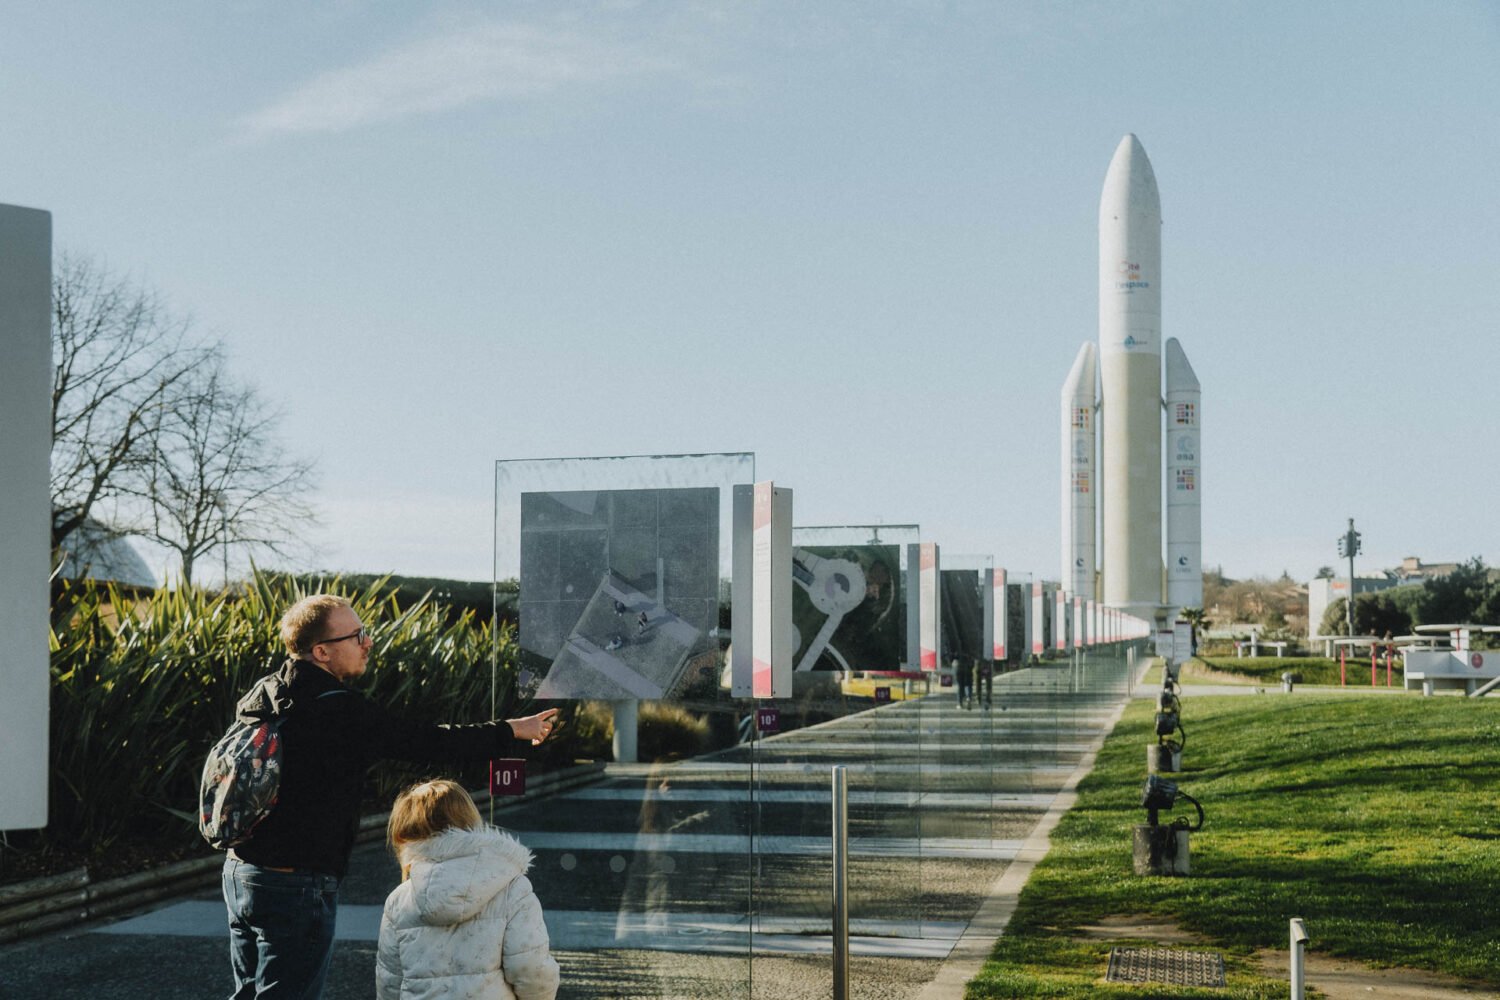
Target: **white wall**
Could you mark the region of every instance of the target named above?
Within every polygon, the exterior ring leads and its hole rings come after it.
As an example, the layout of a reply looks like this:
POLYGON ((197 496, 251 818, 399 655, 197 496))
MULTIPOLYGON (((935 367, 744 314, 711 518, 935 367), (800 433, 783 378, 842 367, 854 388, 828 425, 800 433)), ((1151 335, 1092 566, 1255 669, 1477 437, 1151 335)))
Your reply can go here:
POLYGON ((0 205, 0 345, 5 353, 0 362, 0 830, 45 827, 47 815, 48 713, 48 628, 50 399, 51 215, 43 211, 0 205))

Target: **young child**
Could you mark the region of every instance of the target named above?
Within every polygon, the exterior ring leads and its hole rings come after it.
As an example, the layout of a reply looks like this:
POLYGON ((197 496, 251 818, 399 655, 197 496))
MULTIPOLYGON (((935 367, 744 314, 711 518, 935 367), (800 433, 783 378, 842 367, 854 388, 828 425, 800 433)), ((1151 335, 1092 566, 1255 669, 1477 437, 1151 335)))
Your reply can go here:
POLYGON ((447 779, 418 783, 398 795, 388 824, 388 839, 402 866, 403 881, 386 899, 379 937, 376 978, 378 1000, 553 1000, 559 986, 559 969, 551 954, 541 906, 526 875, 533 855, 513 837, 483 823, 474 802, 461 786, 447 779))

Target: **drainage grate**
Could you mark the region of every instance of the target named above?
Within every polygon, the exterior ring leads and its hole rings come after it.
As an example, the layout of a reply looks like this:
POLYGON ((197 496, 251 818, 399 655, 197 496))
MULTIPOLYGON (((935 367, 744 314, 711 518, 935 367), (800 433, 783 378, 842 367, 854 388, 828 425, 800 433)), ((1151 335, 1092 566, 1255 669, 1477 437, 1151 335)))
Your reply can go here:
POLYGON ((1113 982, 1137 983, 1152 982, 1184 986, 1222 987, 1226 985, 1223 956, 1219 953, 1157 948, 1134 948, 1116 947, 1111 950, 1106 980, 1113 982))

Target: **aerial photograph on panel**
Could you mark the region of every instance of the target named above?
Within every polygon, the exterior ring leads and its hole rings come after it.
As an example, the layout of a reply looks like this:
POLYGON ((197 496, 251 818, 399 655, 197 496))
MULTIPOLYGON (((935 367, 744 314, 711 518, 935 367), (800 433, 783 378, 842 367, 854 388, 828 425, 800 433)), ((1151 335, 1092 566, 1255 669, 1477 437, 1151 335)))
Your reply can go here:
POLYGON ((700 654, 717 650, 719 493, 717 488, 660 489, 523 493, 521 503, 520 643, 528 668, 523 684, 536 698, 625 700, 670 698, 683 684, 689 663, 700 654))
POLYGON ((866 545, 862 546, 798 546, 793 553, 793 623, 796 633, 795 670, 892 670, 900 668, 905 652, 905 618, 898 545, 866 545))

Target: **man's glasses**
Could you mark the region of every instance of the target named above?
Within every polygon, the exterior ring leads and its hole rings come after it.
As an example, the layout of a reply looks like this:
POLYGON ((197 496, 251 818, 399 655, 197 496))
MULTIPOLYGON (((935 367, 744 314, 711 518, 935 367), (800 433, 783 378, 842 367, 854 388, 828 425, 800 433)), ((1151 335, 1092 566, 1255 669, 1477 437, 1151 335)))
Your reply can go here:
POLYGON ((323 644, 333 644, 355 638, 358 642, 363 643, 371 635, 366 627, 362 627, 356 631, 342 636, 320 640, 312 645, 323 644))

